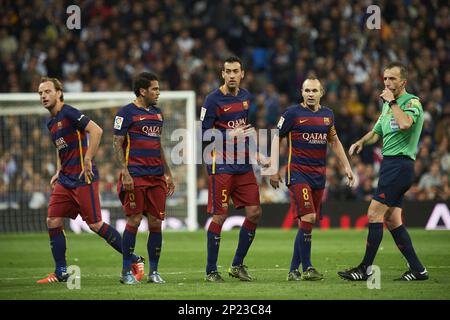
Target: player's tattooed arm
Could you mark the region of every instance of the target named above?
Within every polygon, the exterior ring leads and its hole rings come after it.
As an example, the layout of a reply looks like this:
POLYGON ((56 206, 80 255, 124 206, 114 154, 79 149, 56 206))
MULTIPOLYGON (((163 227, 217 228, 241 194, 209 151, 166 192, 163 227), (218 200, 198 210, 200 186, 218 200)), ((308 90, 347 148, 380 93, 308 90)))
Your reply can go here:
POLYGON ((124 136, 113 135, 113 146, 116 162, 119 166, 121 175, 122 183, 125 189, 125 190, 130 191, 134 189, 133 180, 128 170, 125 155, 122 146, 124 142, 125 138, 124 136))

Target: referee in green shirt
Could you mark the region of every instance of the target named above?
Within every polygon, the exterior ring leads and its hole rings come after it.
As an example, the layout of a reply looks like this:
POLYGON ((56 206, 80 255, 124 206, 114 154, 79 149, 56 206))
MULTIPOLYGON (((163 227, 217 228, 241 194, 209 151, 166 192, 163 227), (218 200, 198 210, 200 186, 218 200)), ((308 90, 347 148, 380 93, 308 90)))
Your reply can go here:
POLYGON ((383 236, 383 222, 387 225, 398 247, 408 262, 410 268, 397 281, 428 280, 428 273, 417 257, 410 237, 405 227, 402 223, 402 204, 404 195, 413 183, 414 177, 414 164, 424 120, 422 107, 418 97, 406 92, 407 72, 406 67, 400 63, 392 62, 384 70, 384 82, 385 88, 380 96, 384 102, 382 112, 373 129, 350 147, 349 154, 359 153, 365 145, 373 144, 381 137, 383 141, 382 153, 383 157, 380 169, 378 186, 368 209, 369 231, 367 239, 365 256, 358 266, 338 273, 344 280, 359 281, 367 280, 371 273, 370 267, 373 263, 383 236))

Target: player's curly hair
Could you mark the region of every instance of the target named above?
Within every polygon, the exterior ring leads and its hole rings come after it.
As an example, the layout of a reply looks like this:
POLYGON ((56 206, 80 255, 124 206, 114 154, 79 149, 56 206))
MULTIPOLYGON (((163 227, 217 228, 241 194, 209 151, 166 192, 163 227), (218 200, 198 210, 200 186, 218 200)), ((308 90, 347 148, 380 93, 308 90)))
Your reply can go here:
POLYGON ((39 84, 43 83, 48 81, 53 83, 56 91, 61 91, 61 95, 60 100, 62 102, 64 101, 63 86, 60 80, 56 78, 48 77, 42 77, 39 84))
POLYGON ((158 78, 156 74, 149 72, 142 72, 135 77, 133 81, 133 90, 137 98, 138 97, 140 96, 140 89, 148 89, 151 81, 158 81, 158 78))

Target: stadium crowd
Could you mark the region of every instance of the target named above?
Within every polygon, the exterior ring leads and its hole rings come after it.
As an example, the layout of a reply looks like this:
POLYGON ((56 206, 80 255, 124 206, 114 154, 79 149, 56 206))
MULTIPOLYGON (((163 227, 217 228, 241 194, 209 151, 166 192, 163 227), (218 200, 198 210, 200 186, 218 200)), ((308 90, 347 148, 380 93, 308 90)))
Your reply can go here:
MULTIPOLYGON (((206 94, 221 84, 220 69, 222 61, 232 53, 243 58, 246 74, 243 84, 254 95, 250 107, 252 124, 259 128, 274 128, 280 115, 286 107, 299 101, 300 85, 309 76, 317 76, 327 89, 322 103, 334 110, 337 133, 346 149, 373 126, 381 109, 382 69, 387 62, 398 60, 410 66, 407 90, 419 96, 425 112, 425 121, 415 167, 416 181, 407 194, 407 199, 445 201, 449 200, 450 128, 449 8, 446 1, 432 0, 428 1, 412 0, 378 1, 381 11, 381 29, 370 30, 366 25, 368 1, 320 0, 312 2, 288 0, 269 1, 243 0, 206 1, 156 0, 143 1, 107 0, 84 1, 81 5, 81 29, 69 30, 66 25, 68 1, 1 1, 0 34, 0 92, 36 92, 41 76, 62 78, 66 92, 111 91, 129 91, 133 74, 148 70, 159 74, 161 90, 192 90, 196 92, 198 114, 206 94)), ((13 192, 18 203, 25 202, 32 206, 47 205, 50 178, 55 170, 54 157, 46 131, 41 117, 22 119, 0 115, 1 140, 0 149, 0 204, 13 192), (23 131, 28 133, 28 139, 22 139, 23 131)), ((365 148, 361 155, 352 158, 351 162, 358 179, 358 187, 353 190, 346 188, 335 156, 328 157, 326 198, 331 199, 370 199, 375 187, 381 157, 379 144, 365 148)), ((99 164, 102 196, 107 198, 115 193, 116 170, 109 154, 101 149, 96 160, 99 164)), ((288 202, 287 189, 273 190, 265 178, 260 178, 262 202, 288 202)), ((206 169, 198 166, 198 203, 206 204, 207 184, 206 169)), ((104 128, 111 127, 112 115, 96 111, 92 118, 104 128)), ((101 145, 111 145, 111 135, 105 134, 101 145)))

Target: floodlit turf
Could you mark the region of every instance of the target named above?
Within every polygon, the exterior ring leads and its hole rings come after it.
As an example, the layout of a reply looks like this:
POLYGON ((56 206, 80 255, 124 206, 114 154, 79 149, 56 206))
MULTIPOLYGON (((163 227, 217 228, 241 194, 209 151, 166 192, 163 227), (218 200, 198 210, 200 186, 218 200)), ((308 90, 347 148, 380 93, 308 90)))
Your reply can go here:
MULTIPOLYGON (((118 282, 121 266, 121 256, 96 235, 68 233, 68 265, 78 265, 81 269, 81 290, 69 290, 65 283, 39 285, 34 282, 54 269, 47 234, 0 234, 0 299, 158 299, 169 300, 218 299, 231 300, 256 299, 450 299, 450 231, 438 231, 409 230, 419 256, 429 271, 430 280, 422 282, 394 282, 406 269, 406 264, 387 230, 375 263, 381 267, 381 289, 368 289, 365 282, 349 282, 340 279, 335 272, 360 263, 364 248, 367 231, 314 230, 312 260, 317 269, 325 274, 325 280, 317 282, 286 282, 292 251, 292 246, 296 230, 286 231, 271 229, 258 229, 255 240, 245 261, 249 268, 249 273, 257 277, 256 281, 249 283, 230 278, 226 272, 231 262, 237 244, 238 230, 223 232, 219 257, 219 269, 226 283, 205 283, 204 274, 206 255, 206 235, 204 231, 194 232, 165 232, 159 271, 167 283, 162 285, 143 283, 137 286, 124 286, 118 282)), ((146 234, 139 234, 136 246, 138 254, 147 256, 146 247, 146 234)))

